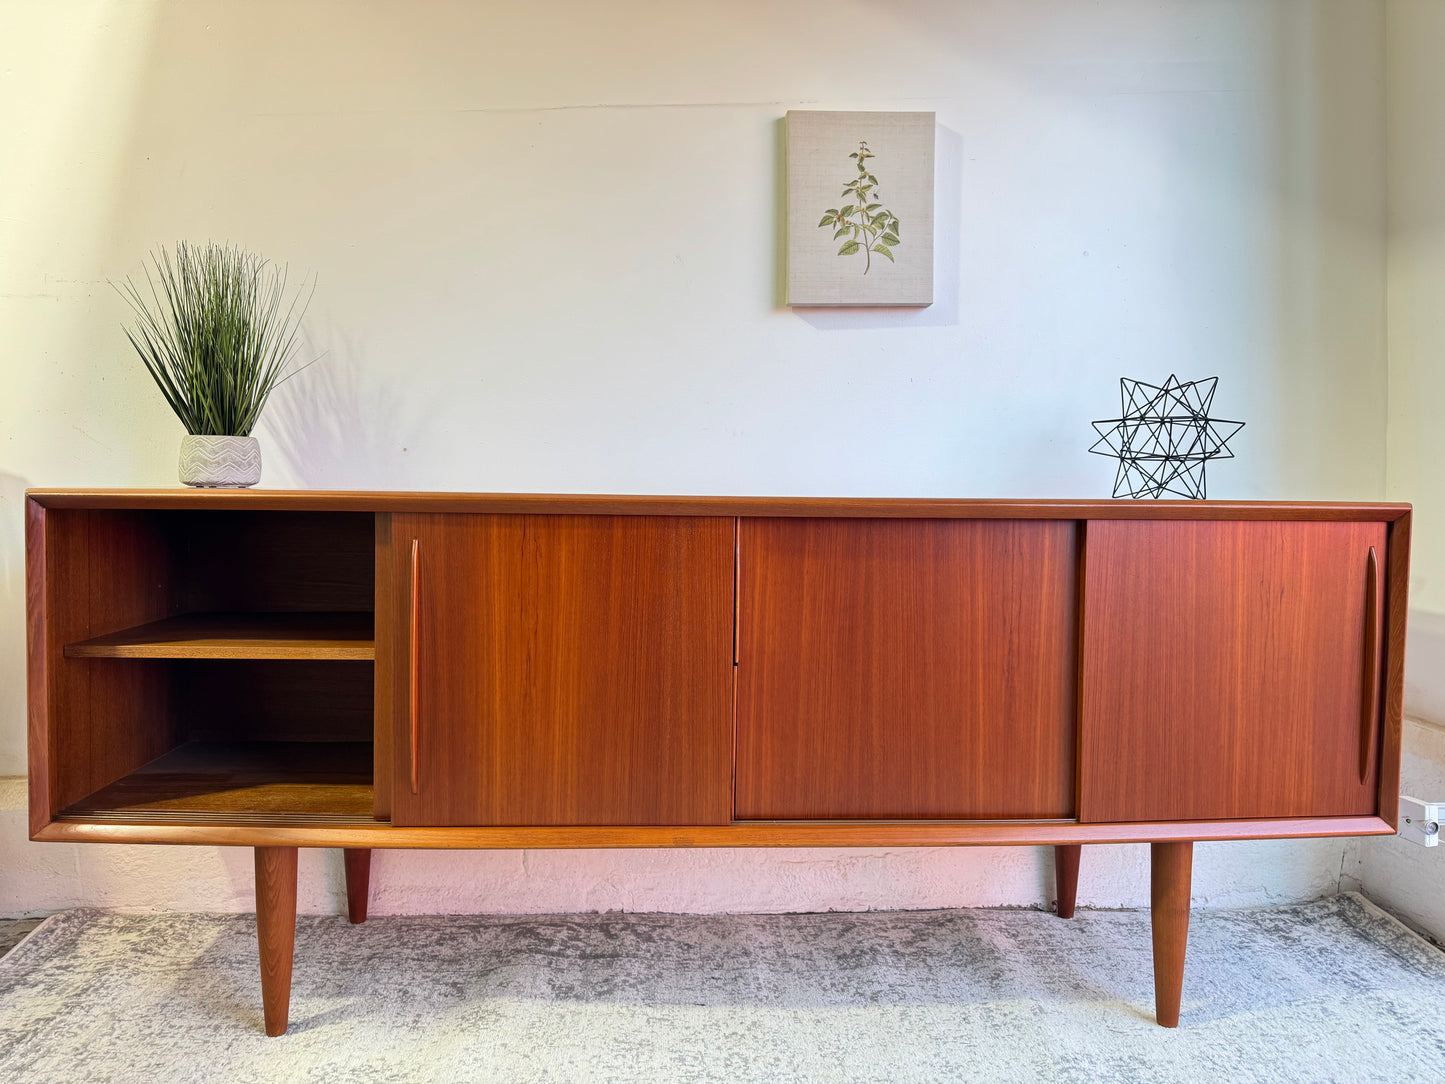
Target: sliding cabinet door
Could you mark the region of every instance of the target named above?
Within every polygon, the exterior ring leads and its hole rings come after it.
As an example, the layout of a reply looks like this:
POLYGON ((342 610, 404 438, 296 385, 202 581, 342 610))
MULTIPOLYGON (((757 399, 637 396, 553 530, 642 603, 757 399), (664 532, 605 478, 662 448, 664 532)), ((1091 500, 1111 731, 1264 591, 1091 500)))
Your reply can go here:
POLYGON ((1369 814, 1376 810, 1386 530, 1384 523, 1314 522, 1201 522, 1100 521, 1087 524, 1081 688, 1080 819, 1097 822, 1241 819, 1369 814))
POLYGON ((400 634, 378 652, 394 669, 387 689, 393 721, 392 821, 410 825, 720 824, 731 819, 733 558, 734 522, 731 518, 409 514, 393 516, 381 551, 390 571, 382 590, 400 634))
POLYGON ((1068 818, 1074 811, 1076 522, 1066 521, 778 519, 740 520, 737 771, 738 818, 1068 818))

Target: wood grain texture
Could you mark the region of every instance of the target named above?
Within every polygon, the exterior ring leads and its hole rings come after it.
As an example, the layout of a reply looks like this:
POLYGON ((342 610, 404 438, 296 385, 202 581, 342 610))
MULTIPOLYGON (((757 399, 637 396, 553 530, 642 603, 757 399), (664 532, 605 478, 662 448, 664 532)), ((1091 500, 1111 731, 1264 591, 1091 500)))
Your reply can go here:
POLYGON ((374 749, 374 816, 379 820, 389 821, 392 813, 392 782, 395 770, 394 747, 398 654, 406 645, 400 633, 402 600, 396 577, 396 557, 393 549, 392 515, 384 513, 375 515, 374 676, 373 725, 374 749))
POLYGON ((47 508, 229 509, 488 514, 584 514, 653 516, 939 518, 1152 520, 1393 521, 1409 512, 1409 504, 1382 503, 1147 500, 1040 500, 893 498, 658 496, 416 492, 152 489, 148 490, 30 489, 26 495, 47 508))
POLYGON ((348 919, 351 924, 360 924, 366 921, 368 910, 371 861, 371 849, 347 848, 342 851, 347 895, 348 919))
POLYGON ((47 604, 51 609, 49 664, 51 687, 48 740, 57 760, 52 801, 59 810, 163 753, 173 743, 166 664, 140 661, 124 665, 64 658, 63 645, 171 615, 175 604, 166 579, 167 541, 150 514, 119 510, 62 513, 48 517, 47 546, 54 546, 54 568, 64 571, 51 579, 47 604))
MULTIPOLYGON (((801 846, 936 845, 944 843, 1062 843, 1170 838, 1269 838, 1294 835, 1383 833, 1396 816, 1409 528, 1408 506, 1191 502, 892 501, 425 494, 360 494, 35 491, 27 506, 27 588, 32 796, 31 833, 36 838, 237 842, 236 831, 272 841, 298 831, 307 845, 467 846, 801 846), (356 513, 344 527, 320 525, 309 537, 338 539, 348 554, 345 573, 320 590, 276 586, 287 581, 269 572, 248 576, 271 590, 314 607, 341 592, 355 608, 383 610, 383 585, 376 579, 368 605, 365 537, 375 528, 373 553, 381 554, 382 525, 390 509, 605 512, 628 517, 687 510, 750 517, 785 514, 824 519, 841 517, 999 519, 1026 515, 1045 520, 1092 517, 1101 530, 1138 518, 1168 521, 1387 522, 1383 706, 1375 774, 1385 820, 1372 816, 1207 821, 1159 826, 1138 820, 1094 825, 817 823, 692 824, 659 829, 627 826, 421 829, 294 824, 269 826, 47 823, 98 764, 102 775, 184 735, 164 732, 162 719, 195 719, 184 703, 167 706, 165 697, 191 697, 200 682, 176 682, 168 662, 64 659, 63 645, 166 616, 186 599, 203 563, 175 564, 176 532, 197 513, 227 517, 241 510, 276 522, 252 532, 291 545, 305 534, 285 527, 284 519, 299 512, 356 513), (104 562, 114 561, 130 569, 115 586, 104 562), (165 601, 161 614, 136 618, 132 609, 165 601), (172 569, 169 585, 151 575, 157 567, 172 569), (102 705, 98 723, 90 717, 92 703, 102 705), (59 741, 68 765, 53 755, 59 741), (337 837, 333 831, 372 833, 337 837)), ((377 810, 381 810, 396 767, 390 753, 377 755, 377 810)), ((320 694, 350 701, 354 681, 325 679, 320 694)), ((393 736, 393 714, 376 712, 376 725, 387 746, 393 736)), ((396 693, 383 690, 386 652, 379 655, 376 705, 396 693)), ((245 666, 269 664, 196 662, 184 666, 245 666)), ((334 714, 334 725, 349 735, 352 723, 334 714)))
POLYGON ((1368 550, 1385 545, 1384 523, 1093 523, 1088 528, 1081 694, 1080 819, 1090 822, 1361 815, 1376 812, 1379 760, 1375 757, 1363 784, 1358 775, 1368 550))
MULTIPOLYGON (((177 671, 156 656, 243 655, 247 648, 159 646, 157 635, 148 646, 133 642, 144 637, 124 630, 174 619, 181 610, 241 591, 250 611, 264 602, 281 602, 286 608, 372 610, 372 516, 364 514, 220 512, 204 504, 184 513, 125 507, 47 511, 37 502, 27 502, 32 529, 27 552, 35 571, 30 588, 32 662, 28 677, 42 695, 32 697, 31 748, 37 775, 31 828, 167 751, 177 743, 177 671)), ((229 702, 206 709, 206 717, 225 713, 229 702)), ((357 651, 350 643, 330 654, 357 651)), ((295 651, 282 647, 271 653, 290 656, 295 651)))
POLYGON ((1379 817, 1356 817, 1206 822, 1107 824, 1097 825, 1062 822, 911 821, 741 822, 729 825, 668 826, 480 827, 309 826, 305 825, 240 826, 230 823, 176 825, 172 823, 132 824, 60 821, 47 825, 34 837, 43 841, 177 844, 452 849, 530 849, 712 847, 843 847, 1030 846, 1133 843, 1172 840, 1208 841, 1390 835, 1395 830, 1379 817))
POLYGON ((366 822, 372 810, 370 742, 187 742, 107 785, 61 812, 60 816, 107 820, 170 819, 176 815, 204 814, 230 821, 252 817, 274 823, 278 816, 291 816, 303 821, 325 817, 354 822, 366 822))
POLYGON ((1083 751, 1081 731, 1084 685, 1084 659, 1086 602, 1088 587, 1086 567, 1090 521, 1081 521, 1078 526, 1075 555, 1074 636, 1074 655, 1073 662, 1075 695, 1074 714, 1075 729, 1074 783, 1075 816, 1078 817, 1083 789, 1083 751))
POLYGON ((1055 865, 1057 910, 1058 916, 1066 919, 1075 916, 1077 888, 1082 846, 1077 844, 1070 845, 1057 845, 1053 848, 1055 865))
POLYGON ((89 607, 89 636, 104 636, 134 625, 167 617, 177 613, 180 606, 170 578, 170 540, 155 514, 136 511, 114 510, 89 513, 87 562, 89 607))
POLYGON ((1365 783, 1378 741, 1376 726, 1381 713, 1380 695, 1382 684, 1380 621, 1383 616, 1383 580, 1376 548, 1370 546, 1367 558, 1363 640, 1364 646, 1359 713, 1359 777, 1361 784, 1365 783))
POLYGON ((1178 1027, 1185 965, 1189 922, 1192 872, 1192 841, 1168 841, 1151 843, 1151 919, 1156 1011, 1156 1020, 1162 1027, 1178 1027))
POLYGON ((50 802, 42 815, 47 818, 99 785, 106 763, 93 764, 93 757, 104 755, 92 751, 90 720, 91 664, 63 659, 63 646, 67 641, 90 636, 89 511, 51 511, 44 517, 45 529, 42 540, 46 574, 44 601, 46 638, 45 655, 46 714, 39 739, 48 750, 50 802))
POLYGON ((256 914, 265 1032, 272 1037, 283 1035, 288 1028, 296 919, 297 851, 295 847, 258 846, 255 850, 255 878, 256 914))
POLYGON ((1403 724, 1404 677, 1410 559, 1411 514, 1407 514, 1389 525, 1386 558, 1386 595, 1384 684, 1378 801, 1378 812, 1394 829, 1398 826, 1403 724))
MULTIPOLYGON (((149 664, 169 668, 175 741, 370 742, 373 732, 373 664, 363 661, 341 660, 187 660, 149 664)), ((125 667, 139 665, 128 661, 92 664, 125 667)))
POLYGON ((52 695, 52 669, 54 664, 51 626, 58 618, 51 605, 52 550, 47 544, 47 510, 36 501, 26 500, 26 605, 27 765, 29 785, 29 830, 32 838, 50 821, 56 807, 53 801, 57 761, 51 750, 51 717, 57 706, 52 695))
POLYGON ((314 660, 370 660, 375 656, 371 612, 345 613, 230 613, 192 614, 170 617, 64 646, 67 658, 314 660))
POLYGON ((421 651, 420 600, 421 591, 419 538, 412 538, 409 550, 409 562, 407 628, 407 710, 408 756, 410 791, 413 796, 419 794, 419 779, 420 763, 419 742, 421 682, 419 664, 421 651))
POLYGON ((374 608, 375 517, 362 513, 310 511, 301 503, 289 511, 227 510, 231 506, 202 504, 183 512, 155 513, 154 517, 168 532, 170 547, 170 574, 179 612, 369 612, 374 608))
MULTIPOLYGON (((412 794, 409 757, 397 757, 392 794, 393 821, 410 825, 721 824, 731 820, 731 632, 733 523, 726 519, 577 516, 395 516, 392 523, 397 582, 409 583, 412 539, 419 541, 418 734, 419 793, 412 794)), ((394 749, 411 746, 406 697, 397 696, 394 749)), ((392 675, 393 690, 408 688, 405 678, 392 675)))
POLYGON ((736 817, 740 818, 1043 818, 1072 816, 1074 809, 1074 744, 1075 526, 1074 522, 748 519, 740 523, 736 817))

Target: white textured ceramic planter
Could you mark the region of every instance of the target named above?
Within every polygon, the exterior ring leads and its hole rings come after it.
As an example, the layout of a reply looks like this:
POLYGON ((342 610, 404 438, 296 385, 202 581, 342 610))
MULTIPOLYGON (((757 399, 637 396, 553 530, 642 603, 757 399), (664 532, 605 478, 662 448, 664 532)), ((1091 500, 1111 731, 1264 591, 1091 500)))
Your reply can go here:
POLYGON ((190 486, 213 488, 245 488, 256 484, 260 479, 262 466, 259 442, 255 437, 187 435, 182 439, 179 463, 180 482, 190 486))

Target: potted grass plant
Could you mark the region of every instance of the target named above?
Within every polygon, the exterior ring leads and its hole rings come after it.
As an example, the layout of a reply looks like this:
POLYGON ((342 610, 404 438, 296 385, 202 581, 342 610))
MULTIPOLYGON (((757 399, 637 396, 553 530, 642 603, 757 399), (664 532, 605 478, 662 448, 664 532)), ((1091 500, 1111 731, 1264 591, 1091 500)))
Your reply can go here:
POLYGON ((301 320, 312 296, 303 286, 288 296, 286 270, 231 244, 180 242, 172 254, 163 247, 151 255, 151 266, 146 268, 146 294, 129 277, 119 291, 133 309, 137 320, 125 332, 172 410, 186 428, 180 452, 180 480, 190 486, 237 488, 252 486, 261 478, 260 444, 251 434, 273 390, 304 367, 294 364, 301 320))

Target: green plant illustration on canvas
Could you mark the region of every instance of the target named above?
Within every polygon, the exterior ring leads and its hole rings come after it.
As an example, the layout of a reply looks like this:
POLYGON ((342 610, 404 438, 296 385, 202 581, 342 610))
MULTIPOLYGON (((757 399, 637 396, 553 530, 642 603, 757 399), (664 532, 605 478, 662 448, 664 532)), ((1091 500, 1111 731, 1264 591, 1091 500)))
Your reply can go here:
POLYGON ((869 159, 876 157, 869 149, 866 141, 860 141, 859 150, 848 157, 856 160, 858 175, 844 186, 842 196, 853 196, 856 201, 837 208, 828 209, 819 224, 819 228, 830 227, 835 229, 833 240, 847 238, 838 251, 838 256, 853 256, 861 251, 865 256, 864 275, 871 269, 871 255, 876 252, 894 263, 893 248, 900 244, 898 218, 880 202, 881 196, 877 189, 878 180, 867 165, 869 159))

